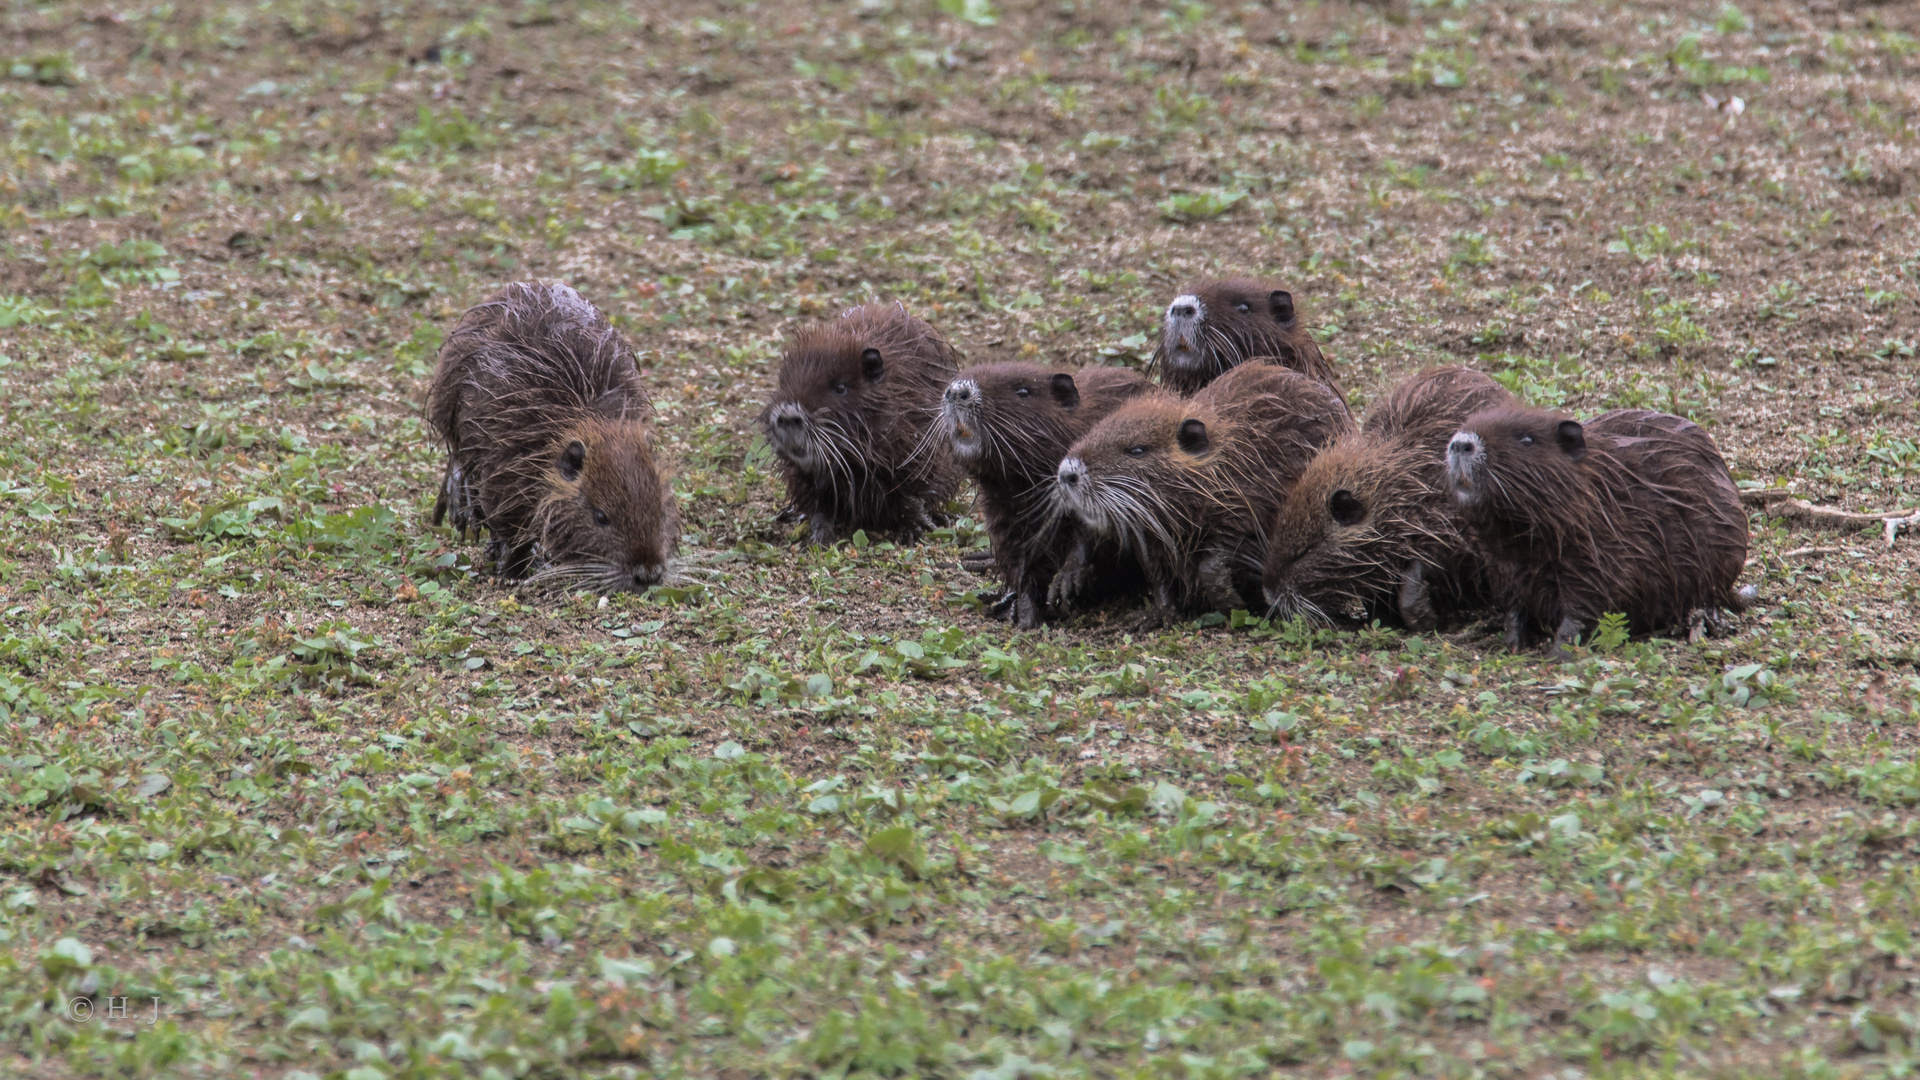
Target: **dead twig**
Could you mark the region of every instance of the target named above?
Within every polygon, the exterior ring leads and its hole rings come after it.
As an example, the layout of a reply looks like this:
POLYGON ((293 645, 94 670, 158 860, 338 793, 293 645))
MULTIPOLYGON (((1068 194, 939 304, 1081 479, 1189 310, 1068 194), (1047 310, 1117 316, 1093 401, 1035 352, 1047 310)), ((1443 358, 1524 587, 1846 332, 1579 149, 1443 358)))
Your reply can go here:
MULTIPOLYGON (((1747 506, 1763 508, 1766 517, 1804 522, 1811 528, 1847 531, 1879 527, 1883 530, 1884 548, 1891 550, 1898 533, 1920 526, 1920 512, 1885 514, 1871 514, 1851 512, 1830 507, 1816 506, 1779 489, 1741 492, 1742 503, 1747 506)), ((1808 554, 1818 549, 1802 549, 1808 554)))

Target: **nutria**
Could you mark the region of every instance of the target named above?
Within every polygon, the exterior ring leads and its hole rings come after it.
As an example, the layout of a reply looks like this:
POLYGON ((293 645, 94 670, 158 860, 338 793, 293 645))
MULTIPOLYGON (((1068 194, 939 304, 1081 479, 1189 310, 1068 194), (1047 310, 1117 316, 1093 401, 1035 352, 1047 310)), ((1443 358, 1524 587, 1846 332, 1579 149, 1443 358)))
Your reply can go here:
POLYGON ((1309 333, 1299 323, 1291 292, 1250 279, 1194 281, 1173 300, 1165 314, 1162 340, 1152 360, 1163 384, 1183 396, 1190 396, 1226 372, 1251 360, 1264 360, 1299 372, 1327 385, 1346 408, 1331 367, 1309 333))
POLYGON ((1226 374, 1188 400, 1160 390, 1127 401, 1075 442, 1058 468, 1054 487, 1061 506, 1094 534, 1114 537, 1140 560, 1160 613, 1200 607, 1261 606, 1259 578, 1266 532, 1282 499, 1314 453, 1353 426, 1344 406, 1327 386, 1296 372, 1270 365, 1245 365, 1226 374))
MULTIPOLYGON (((955 458, 974 479, 995 563, 1010 591, 1009 619, 1022 629, 1037 626, 1045 618, 1048 590, 1056 571, 1079 547, 1076 528, 1052 512, 1052 482, 1059 463, 1074 440, 1123 402, 1151 389, 1151 384, 1135 370, 1113 367, 1090 367, 1076 374, 1010 361, 967 368, 946 387, 938 428, 950 441, 955 458)), ((1098 552, 1081 551, 1080 561, 1095 560, 1088 572, 1109 578, 1121 572, 1118 567, 1102 565, 1098 552)))
POLYGON ((934 329, 897 303, 855 306, 836 319, 800 330, 786 345, 775 394, 759 418, 785 480, 791 506, 782 514, 808 518, 814 543, 831 545, 842 530, 885 530, 908 542, 943 518, 942 506, 957 490, 961 474, 946 443, 931 433, 945 388, 957 373, 957 353, 934 329))
POLYGON ((1542 631, 1552 634, 1556 655, 1610 611, 1626 615, 1633 633, 1659 632, 1688 624, 1694 612, 1740 611, 1749 597, 1734 590, 1749 544, 1747 518, 1727 468, 1709 435, 1689 420, 1645 410, 1617 410, 1583 423, 1561 414, 1511 405, 1478 412, 1466 421, 1447 447, 1446 474, 1461 521, 1489 558, 1494 591, 1507 613, 1508 646, 1521 648, 1542 631))
POLYGON ((568 286, 535 281, 510 284, 501 293, 467 311, 443 344, 427 400, 428 419, 449 454, 432 521, 438 526, 448 515, 463 536, 483 528, 490 532, 489 555, 502 578, 523 578, 538 560, 546 565, 537 577, 574 579, 598 589, 639 589, 661 582, 678 540, 677 506, 669 482, 663 477, 649 421, 652 411, 631 349, 600 311, 568 286))
POLYGON ((1445 473, 1446 446, 1468 417, 1486 409, 1515 402, 1510 393, 1485 375, 1459 366, 1426 370, 1398 385, 1368 411, 1362 427, 1313 458, 1282 505, 1269 538, 1262 586, 1272 614, 1382 621, 1416 631, 1430 630, 1477 610, 1487 602, 1484 562, 1476 548, 1465 543, 1456 524, 1445 473))

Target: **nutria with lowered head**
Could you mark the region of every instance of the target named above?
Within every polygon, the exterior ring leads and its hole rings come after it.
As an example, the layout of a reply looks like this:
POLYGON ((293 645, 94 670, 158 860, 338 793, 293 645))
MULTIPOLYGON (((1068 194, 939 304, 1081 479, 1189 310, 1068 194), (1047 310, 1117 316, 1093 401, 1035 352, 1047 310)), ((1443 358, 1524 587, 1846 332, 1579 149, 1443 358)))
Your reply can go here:
POLYGON ((946 440, 931 434, 944 390, 958 372, 957 353, 934 329, 897 303, 855 306, 836 319, 800 330, 785 347, 776 393, 760 415, 761 427, 779 462, 790 500, 789 512, 808 518, 814 543, 831 545, 844 529, 888 531, 909 542, 935 523, 943 505, 956 491, 961 476, 946 440))
POLYGON ((1121 406, 1077 440, 1057 469, 1054 491, 1062 509, 1079 520, 1091 534, 1111 536, 1138 559, 1149 580, 1155 605, 1162 612, 1203 607, 1260 606, 1260 573, 1266 533, 1280 502, 1313 454, 1353 427, 1344 406, 1326 385, 1278 366, 1246 365, 1228 373, 1188 400, 1163 391, 1137 397, 1121 406))
POLYGON ((632 350, 600 311, 565 284, 518 282, 466 312, 442 346, 427 400, 427 417, 449 454, 433 516, 436 526, 449 516, 462 535, 486 528, 495 571, 505 578, 524 577, 537 561, 546 565, 536 577, 572 579, 601 590, 640 589, 661 582, 678 540, 677 504, 661 468, 650 424, 651 409, 632 350))
POLYGON ((1446 473, 1461 521, 1488 557, 1495 594, 1507 612, 1507 644, 1518 649, 1543 631, 1551 634, 1556 654, 1610 612, 1623 613, 1636 634, 1687 626, 1692 615, 1744 610, 1751 594, 1735 591, 1748 546, 1748 522, 1731 477, 1711 438, 1690 420, 1645 410, 1617 410, 1583 423, 1559 413, 1511 405, 1479 412, 1466 421, 1447 446, 1446 473))
MULTIPOLYGON (((1052 482, 1059 463, 1075 440, 1122 403, 1153 388, 1143 375, 1128 368, 1090 367, 1076 374, 1018 362, 979 365, 965 370, 946 387, 937 429, 949 440, 956 460, 974 479, 995 562, 1010 591, 1010 620, 1023 629, 1037 626, 1045 617, 1049 586, 1057 570, 1079 547, 1078 529, 1052 512, 1052 482)), ((1078 553, 1092 575, 1109 579, 1123 572, 1093 549, 1078 553)))
POLYGON ((1487 601, 1484 560, 1476 548, 1466 543, 1455 521, 1445 470, 1447 443, 1468 417, 1489 408, 1515 403, 1510 393, 1487 376, 1463 367, 1428 369, 1399 384, 1368 411, 1360 430, 1338 440, 1310 462, 1277 513, 1268 541, 1262 587, 1272 615, 1383 621, 1416 631, 1430 630, 1483 607, 1487 601))
POLYGON ((1170 303, 1165 314, 1162 339, 1152 362, 1163 384, 1183 396, 1190 396, 1224 373, 1246 362, 1260 360, 1289 368, 1324 383, 1342 398, 1330 364, 1299 320, 1291 292, 1253 279, 1235 279, 1195 281, 1170 303))

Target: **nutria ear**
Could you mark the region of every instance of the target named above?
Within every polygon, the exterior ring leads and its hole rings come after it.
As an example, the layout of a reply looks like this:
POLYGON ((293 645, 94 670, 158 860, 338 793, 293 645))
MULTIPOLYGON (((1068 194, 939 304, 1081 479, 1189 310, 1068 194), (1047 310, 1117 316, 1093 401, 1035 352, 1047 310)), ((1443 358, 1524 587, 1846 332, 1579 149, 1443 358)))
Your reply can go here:
POLYGON ((1555 437, 1562 451, 1574 461, 1579 461, 1585 456, 1586 450, 1583 427, 1579 422, 1570 419, 1561 421, 1556 428, 1555 437))
POLYGON ((1080 395, 1072 375, 1067 373, 1057 373, 1052 376, 1050 383, 1052 394, 1057 404, 1064 409, 1076 409, 1080 401, 1080 395))
POLYGON ((1182 450, 1192 454, 1198 454, 1206 451, 1210 445, 1206 426, 1203 421, 1196 418, 1189 418, 1183 422, 1179 429, 1177 437, 1178 445, 1182 450))
POLYGON ((578 479, 583 468, 585 448, 583 443, 577 440, 570 443, 562 452, 558 459, 557 466, 563 478, 570 482, 578 479))
POLYGON ((879 381, 884 373, 884 363, 883 358, 879 350, 874 348, 867 348, 862 354, 862 362, 863 374, 867 381, 872 382, 879 381))
POLYGON ((1271 292, 1268 299, 1271 312, 1276 321, 1286 323, 1293 321, 1295 314, 1293 299, 1289 291, 1276 289, 1271 292))
POLYGON ((1328 504, 1330 515, 1336 523, 1345 526, 1357 525, 1366 515, 1365 506, 1347 489, 1342 488, 1332 493, 1328 504))

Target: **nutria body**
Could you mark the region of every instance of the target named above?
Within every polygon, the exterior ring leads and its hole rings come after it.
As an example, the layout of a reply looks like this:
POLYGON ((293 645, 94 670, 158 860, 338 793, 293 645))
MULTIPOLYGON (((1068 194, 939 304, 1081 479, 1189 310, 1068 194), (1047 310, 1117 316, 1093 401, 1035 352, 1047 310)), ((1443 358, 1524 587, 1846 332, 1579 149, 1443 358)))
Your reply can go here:
POLYGON ((1162 340, 1153 360, 1164 386, 1188 397, 1238 365, 1257 360, 1283 366, 1326 384, 1346 408, 1331 367, 1309 333, 1300 323, 1290 291, 1249 279, 1201 280, 1188 285, 1170 304, 1165 315, 1162 340))
POLYGON ((1228 373, 1188 400, 1164 391, 1142 395, 1122 405, 1075 442, 1056 472, 1056 498, 1091 534, 1112 537, 1137 558, 1147 576, 1156 607, 1163 611, 1240 606, 1261 607, 1259 578, 1267 530, 1282 499, 1313 454, 1353 427, 1343 405, 1325 384, 1280 367, 1247 364, 1228 373))
POLYGON ((936 522, 943 503, 955 493, 961 474, 945 441, 931 434, 944 390, 958 372, 956 352, 929 324, 910 315, 903 305, 874 303, 852 308, 834 320, 802 329, 786 345, 775 394, 759 418, 786 483, 791 511, 809 519, 814 543, 830 544, 844 532, 863 529, 890 532, 909 542, 936 522))
POLYGON ((538 561, 546 566, 540 575, 576 579, 600 589, 639 589, 661 581, 678 540, 676 501, 660 466, 650 423, 651 409, 632 350, 601 312, 566 285, 520 281, 467 312, 443 344, 427 401, 427 417, 449 454, 433 516, 436 526, 449 516, 463 535, 484 528, 491 534, 489 551, 497 573, 506 578, 524 577, 538 561))
POLYGON ((1046 618, 1049 586, 1062 563, 1077 552, 1090 577, 1111 579, 1123 572, 1098 550, 1080 550, 1082 538, 1074 524, 1053 512, 1052 484, 1058 465, 1074 441, 1125 401, 1153 389, 1143 375, 1126 368, 1092 367, 1075 374, 1026 363, 985 364, 964 370, 945 390, 938 428, 949 439, 955 458, 974 479, 996 566, 1011 592, 1010 619, 1018 626, 1031 629, 1046 618))
POLYGON ((1463 536, 1456 522, 1445 470, 1447 445, 1468 417, 1487 409, 1516 403, 1509 393, 1487 376, 1460 366, 1426 370, 1399 384, 1368 411, 1361 429, 1335 442, 1308 465, 1282 505, 1270 534, 1263 580, 1264 594, 1273 614, 1379 621, 1419 632, 1475 613, 1488 602, 1484 557, 1463 536))
POLYGON ((1726 465, 1706 432, 1688 420, 1645 410, 1614 410, 1583 424, 1562 414, 1509 405, 1469 417, 1447 448, 1447 478, 1462 522, 1490 559, 1494 591, 1507 613, 1509 646, 1520 648, 1543 631, 1552 634, 1556 652, 1593 629, 1603 613, 1622 612, 1636 634, 1687 626, 1694 612, 1741 611, 1747 598, 1734 590, 1748 545, 1747 519, 1726 465))

